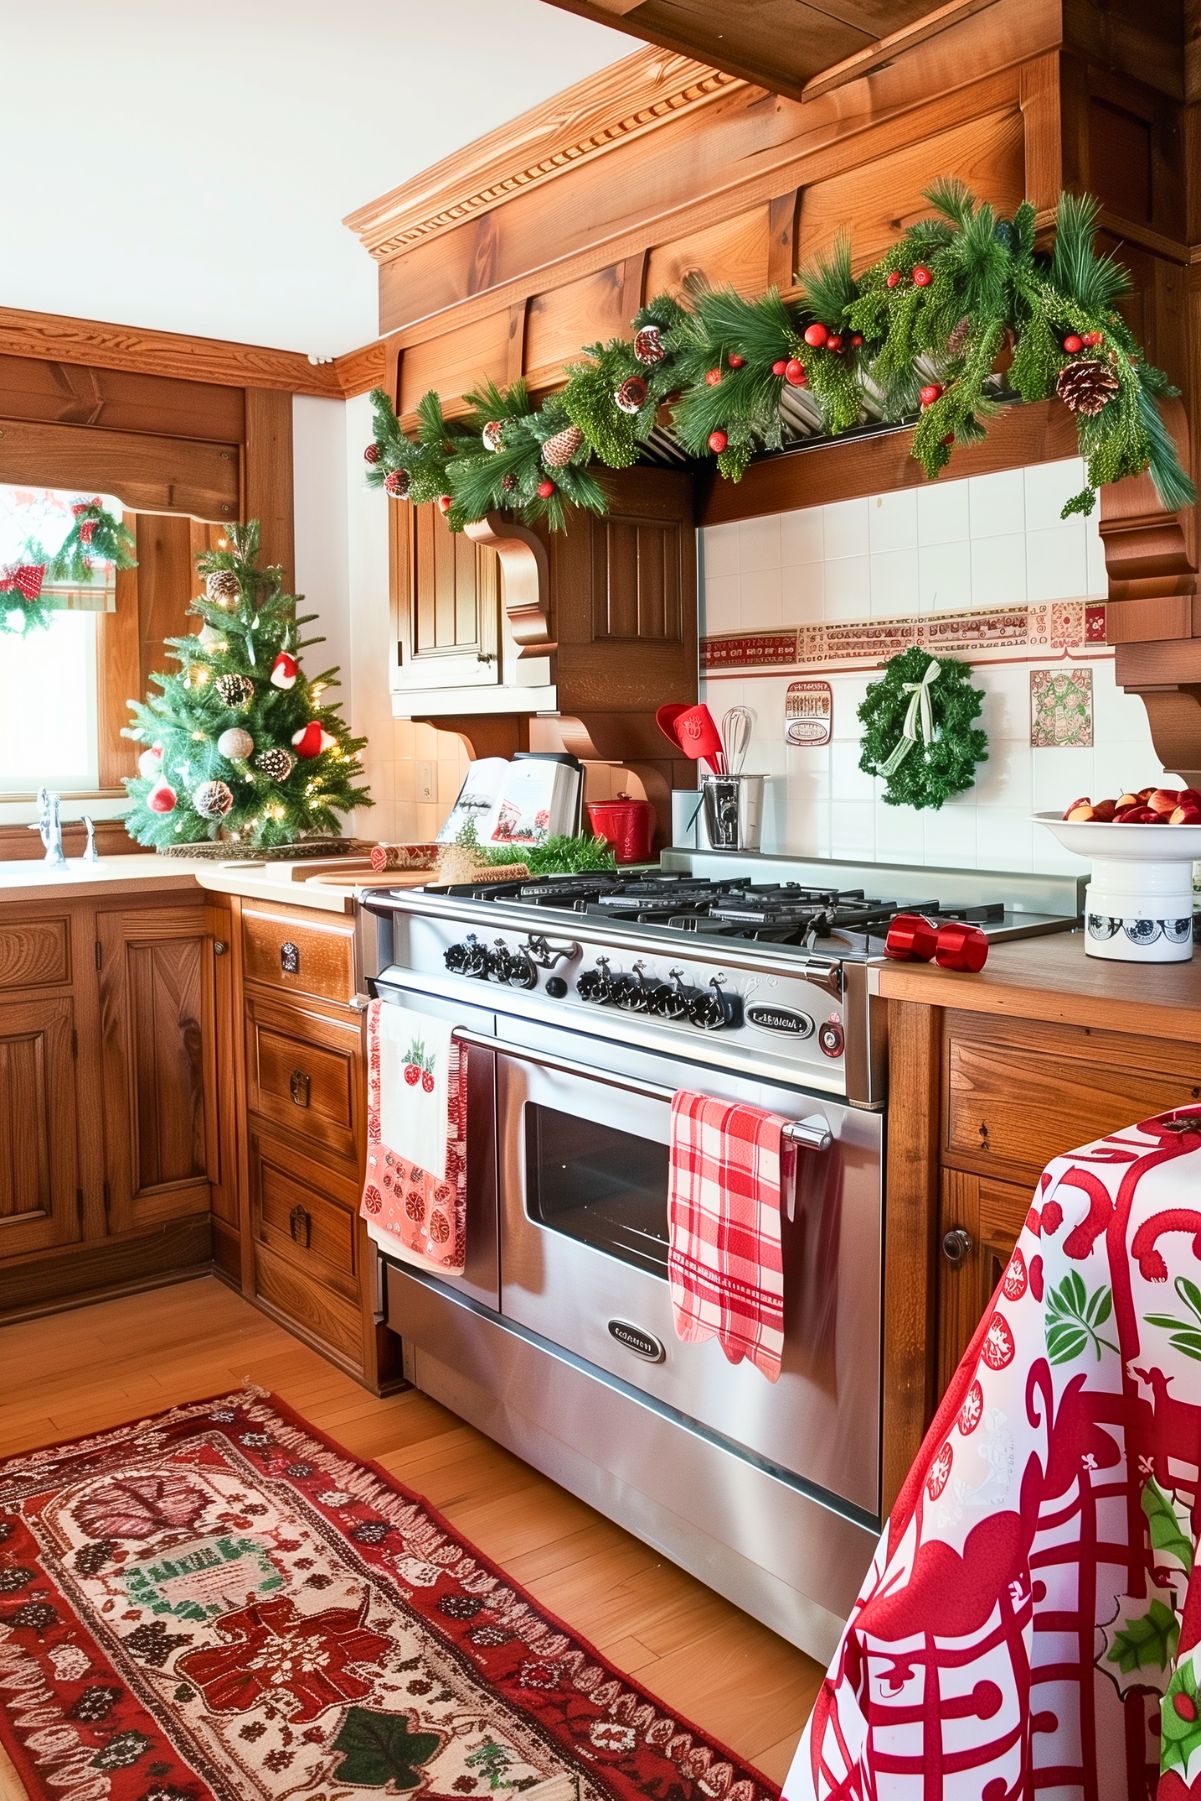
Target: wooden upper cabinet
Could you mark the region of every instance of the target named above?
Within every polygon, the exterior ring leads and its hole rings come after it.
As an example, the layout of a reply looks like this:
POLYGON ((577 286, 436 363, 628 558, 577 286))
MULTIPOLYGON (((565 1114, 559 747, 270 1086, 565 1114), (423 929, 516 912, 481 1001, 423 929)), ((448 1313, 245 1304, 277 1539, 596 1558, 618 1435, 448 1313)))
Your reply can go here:
POLYGON ((111 1231, 121 1232, 210 1208, 212 1184, 218 1180, 217 1120, 212 952, 203 900, 153 910, 104 912, 97 915, 108 1212, 111 1231))
POLYGON ((390 509, 393 540, 393 603, 396 643, 393 687, 401 691, 451 687, 465 689, 495 687, 502 678, 501 639, 501 580, 496 556, 459 534, 451 533, 436 507, 393 504, 390 509))
POLYGON ((14 1257, 72 1243, 81 1236, 81 1198, 78 1190, 73 1005, 69 996, 0 999, 0 1258, 14 1257))

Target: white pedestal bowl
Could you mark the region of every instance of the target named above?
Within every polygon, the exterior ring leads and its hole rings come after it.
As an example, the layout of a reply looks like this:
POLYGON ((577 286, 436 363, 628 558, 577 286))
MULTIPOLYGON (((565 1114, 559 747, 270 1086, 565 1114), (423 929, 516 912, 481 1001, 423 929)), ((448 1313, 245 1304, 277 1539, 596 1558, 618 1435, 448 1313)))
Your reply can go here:
POLYGON ((1126 824, 1065 820, 1052 812, 1034 815, 1066 848, 1092 862, 1092 875, 1086 891, 1085 914, 1086 953, 1093 957, 1132 962, 1183 962, 1193 957, 1193 863, 1201 858, 1201 826, 1126 824))

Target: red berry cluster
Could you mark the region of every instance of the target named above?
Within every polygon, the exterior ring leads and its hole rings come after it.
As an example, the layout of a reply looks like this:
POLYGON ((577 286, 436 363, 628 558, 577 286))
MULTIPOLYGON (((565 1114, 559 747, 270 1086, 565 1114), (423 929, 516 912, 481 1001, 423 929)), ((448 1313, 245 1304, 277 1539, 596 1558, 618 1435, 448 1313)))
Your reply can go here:
MULTIPOLYGON (((924 288, 930 285, 933 279, 932 271, 925 264, 917 264, 909 272, 909 278, 915 287, 924 288)), ((891 289, 897 288, 904 279, 902 272, 893 269, 886 278, 886 285, 891 289)))
POLYGON ((1084 348, 1096 348, 1104 343, 1104 334, 1098 331, 1094 331, 1082 335, 1077 333, 1069 333, 1062 339, 1062 348, 1067 355, 1074 355, 1084 348))

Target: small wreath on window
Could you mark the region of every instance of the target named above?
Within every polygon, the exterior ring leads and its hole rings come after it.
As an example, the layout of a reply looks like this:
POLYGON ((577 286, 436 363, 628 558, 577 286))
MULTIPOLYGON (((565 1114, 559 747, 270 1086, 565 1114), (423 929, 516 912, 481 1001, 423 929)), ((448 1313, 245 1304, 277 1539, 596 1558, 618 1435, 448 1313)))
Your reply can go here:
POLYGON ((957 658, 934 657, 917 645, 889 660, 882 676, 871 684, 857 714, 864 728, 859 767, 884 782, 883 798, 886 804, 938 809, 949 799, 969 789, 975 782, 977 765, 988 757, 987 734, 975 723, 982 711, 983 691, 972 686, 970 666, 957 658))
POLYGON ((44 596, 45 580, 83 583, 89 580, 95 563, 102 562, 123 570, 136 566, 134 537, 127 527, 104 508, 99 498, 72 505, 73 523, 57 552, 51 555, 39 544, 29 541, 14 563, 0 566, 0 634, 23 636, 31 630, 48 627, 55 612, 61 610, 62 600, 44 596))

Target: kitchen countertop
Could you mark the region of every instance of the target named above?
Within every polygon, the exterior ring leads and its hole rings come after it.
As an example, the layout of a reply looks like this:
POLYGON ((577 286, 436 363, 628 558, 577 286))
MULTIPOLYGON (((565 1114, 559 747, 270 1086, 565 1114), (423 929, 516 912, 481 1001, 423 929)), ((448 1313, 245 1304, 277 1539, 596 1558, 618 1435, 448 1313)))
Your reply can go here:
POLYGON ((65 866, 51 866, 40 860, 0 860, 0 903, 41 902, 51 898, 78 900, 128 894, 132 899, 139 890, 180 891, 193 889, 196 884, 211 891, 346 914, 352 911, 359 888, 379 886, 382 879, 394 887, 404 879, 399 871, 380 879, 370 871, 348 873, 347 885, 333 885, 308 879, 316 860, 297 859, 265 862, 241 867, 204 859, 164 857, 152 853, 103 855, 95 864, 71 857, 65 866))
POLYGON ((1184 963, 1129 963, 1086 957, 1083 933, 1074 930, 992 945, 986 967, 978 974, 940 970, 935 964, 891 962, 873 968, 870 980, 872 991, 888 999, 1015 1018, 1095 1027, 1171 1038, 1201 1040, 1201 956, 1184 963))

